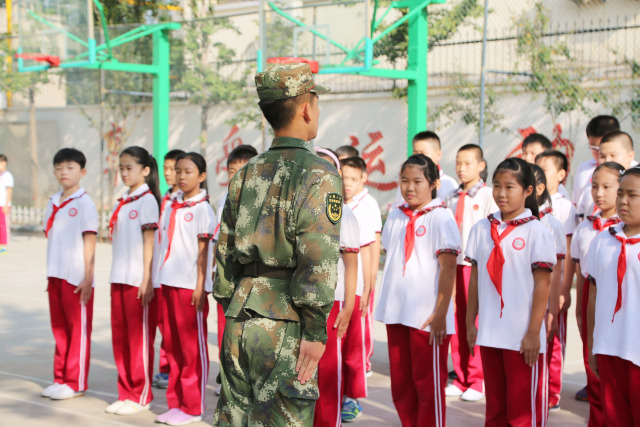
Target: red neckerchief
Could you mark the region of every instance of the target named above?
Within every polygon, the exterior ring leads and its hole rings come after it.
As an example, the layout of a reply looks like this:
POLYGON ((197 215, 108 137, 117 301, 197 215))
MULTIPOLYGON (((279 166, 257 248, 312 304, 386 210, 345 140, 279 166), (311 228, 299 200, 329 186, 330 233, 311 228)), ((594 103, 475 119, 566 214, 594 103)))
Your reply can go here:
POLYGON ((170 191, 172 190, 168 190, 163 197, 163 198, 160 205, 160 214, 161 216, 165 207, 165 203, 169 200, 170 200, 172 192, 170 191))
POLYGON ((552 214, 553 210, 552 207, 548 207, 539 211, 539 218, 542 219, 545 215, 550 214, 552 214))
POLYGON ((415 224, 419 217, 428 213, 437 208, 446 208, 446 204, 442 203, 443 204, 424 208, 419 210, 413 210, 406 204, 399 207, 405 215, 409 216, 409 221, 406 227, 404 246, 404 256, 403 277, 405 272, 407 263, 412 254, 415 243, 415 224))
POLYGON ((118 199, 118 205, 112 215, 110 219, 108 228, 109 230, 109 238, 111 238, 117 222, 119 212, 122 207, 127 204, 135 201, 139 199, 147 194, 152 194, 151 190, 148 190, 136 196, 124 198, 122 197, 118 199))
POLYGON ((487 264, 488 273, 500 297, 501 308, 500 317, 502 317, 502 312, 504 305, 502 289, 502 281, 503 269, 505 262, 504 254, 500 245, 501 241, 508 235, 518 226, 537 219, 533 216, 504 222, 508 225, 506 229, 502 234, 499 234, 498 229, 500 221, 494 218, 493 214, 487 216, 491 226, 491 238, 494 243, 494 247, 489 257, 487 264))
POLYGON ((53 210, 52 213, 47 222, 46 228, 45 231, 45 237, 49 238, 48 237, 48 234, 53 225, 55 216, 56 216, 57 212, 63 208, 70 203, 70 202, 83 196, 87 192, 83 192, 82 194, 76 197, 71 197, 66 200, 61 204, 57 207, 54 202, 53 206, 53 210))
POLYGON ((601 232, 605 229, 618 224, 621 221, 619 217, 614 216, 607 219, 602 224, 602 217, 593 215, 595 216, 587 216, 588 220, 593 222, 593 230, 601 232))
POLYGON ((472 188, 467 191, 463 191, 463 185, 461 184, 455 192, 459 195, 458 200, 456 207, 455 220, 460 231, 462 229, 463 215, 464 215, 465 199, 467 195, 474 197, 481 188, 485 186, 484 180, 480 179, 472 188))
POLYGON ((177 210, 182 208, 195 206, 198 204, 209 200, 209 196, 207 195, 200 200, 196 201, 189 201, 179 202, 176 200, 174 200, 171 206, 172 210, 171 210, 169 226, 167 234, 168 234, 168 244, 166 254, 161 267, 162 269, 170 255, 172 240, 175 228, 177 210))
POLYGON ((621 243, 621 250, 618 258, 617 273, 617 297, 612 322, 614 321, 616 313, 620 310, 622 303, 622 284, 626 271, 626 245, 633 245, 640 242, 640 238, 626 238, 617 234, 615 227, 610 227, 609 230, 612 235, 621 243))

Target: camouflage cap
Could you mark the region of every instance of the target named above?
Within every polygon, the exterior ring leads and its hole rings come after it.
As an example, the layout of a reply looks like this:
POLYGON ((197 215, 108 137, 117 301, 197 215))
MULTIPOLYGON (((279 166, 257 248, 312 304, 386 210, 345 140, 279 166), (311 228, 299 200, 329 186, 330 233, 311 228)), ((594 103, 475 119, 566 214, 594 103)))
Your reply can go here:
POLYGON ((330 91, 328 88, 315 84, 310 66, 305 63, 301 64, 281 64, 271 67, 265 71, 256 74, 255 79, 258 96, 261 101, 269 101, 289 98, 301 95, 308 92, 319 93, 326 93, 330 91))

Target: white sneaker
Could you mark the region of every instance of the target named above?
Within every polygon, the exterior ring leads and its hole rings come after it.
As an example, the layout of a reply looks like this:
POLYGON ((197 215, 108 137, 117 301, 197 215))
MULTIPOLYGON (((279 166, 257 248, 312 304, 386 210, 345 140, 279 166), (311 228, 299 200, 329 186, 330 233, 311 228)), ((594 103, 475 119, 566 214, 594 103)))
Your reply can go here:
POLYGON ((366 371, 365 377, 368 378, 372 377, 373 375, 373 371, 371 370, 367 370, 369 371, 366 371))
POLYGON ((76 392, 72 388, 65 384, 61 384, 50 396, 51 399, 56 400, 65 400, 82 396, 86 393, 84 391, 80 391, 76 392))
POLYGON ((187 414, 180 410, 171 416, 165 421, 166 424, 172 426, 178 426, 190 424, 190 423, 202 421, 202 415, 197 415, 195 416, 187 414))
POLYGON ((462 395, 463 391, 453 384, 449 384, 445 389, 445 396, 450 397, 458 397, 462 395))
POLYGON ((118 409, 125 403, 125 401, 119 400, 109 405, 105 410, 106 413, 115 414, 118 409))
POLYGON ((137 403, 130 400, 125 400, 118 408, 115 413, 117 415, 131 415, 139 413, 150 409, 150 404, 145 405, 141 405, 137 403))
POLYGON ((44 389, 41 393, 41 396, 44 397, 48 398, 57 390, 63 385, 59 383, 54 383, 44 389))
POLYGON ((475 402, 480 400, 484 398, 485 397, 483 393, 478 391, 471 388, 469 388, 460 396, 461 400, 471 402, 475 402))
POLYGON ((221 394, 221 385, 217 385, 215 389, 215 394, 218 396, 222 395, 221 394))

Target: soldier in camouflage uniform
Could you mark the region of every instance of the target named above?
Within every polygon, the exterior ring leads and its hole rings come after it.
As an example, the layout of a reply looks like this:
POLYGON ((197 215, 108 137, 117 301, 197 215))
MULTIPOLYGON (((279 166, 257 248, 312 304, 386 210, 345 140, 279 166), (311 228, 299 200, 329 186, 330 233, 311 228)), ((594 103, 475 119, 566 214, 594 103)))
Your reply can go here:
POLYGON ((316 155, 309 141, 316 137, 319 115, 317 94, 329 90, 314 84, 309 65, 278 65, 255 76, 262 111, 274 130, 275 137, 269 150, 251 160, 230 182, 228 198, 224 207, 216 257, 218 270, 214 283, 214 297, 223 306, 227 320, 221 354, 221 392, 214 419, 214 426, 311 426, 318 392, 316 366, 325 349, 327 318, 333 303, 336 284, 342 199, 340 178, 334 167, 316 155))

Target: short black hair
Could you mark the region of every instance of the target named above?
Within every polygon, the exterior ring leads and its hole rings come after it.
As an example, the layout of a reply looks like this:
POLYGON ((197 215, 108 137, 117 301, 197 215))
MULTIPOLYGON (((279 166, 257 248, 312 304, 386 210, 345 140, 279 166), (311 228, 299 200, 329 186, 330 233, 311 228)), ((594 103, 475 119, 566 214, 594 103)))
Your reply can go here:
POLYGON ((258 155, 257 150, 253 146, 249 145, 239 145, 231 151, 228 157, 227 162, 227 167, 232 163, 237 162, 241 162, 246 163, 252 158, 258 155))
POLYGON ((544 135, 539 133, 532 133, 525 138, 522 143, 522 149, 524 150, 526 147, 535 143, 539 143, 544 150, 552 150, 553 148, 552 142, 544 135))
POLYGON ((618 119, 613 116, 605 115, 600 115, 590 120, 586 128, 586 132, 587 136, 596 137, 603 137, 607 134, 616 131, 620 131, 620 125, 618 119))
POLYGON ((633 141, 631 137, 628 133, 621 131, 615 131, 605 135, 602 139, 599 145, 605 144, 609 142, 618 141, 622 142, 625 147, 629 152, 633 150, 633 141))
POLYGON ((341 156, 350 157, 359 157, 359 152, 355 147, 348 145, 344 145, 339 147, 335 150, 339 158, 341 156))
POLYGON ((480 162, 485 161, 484 158, 483 150, 482 149, 479 145, 475 144, 467 144, 465 145, 464 145, 458 149, 458 153, 465 151, 474 151, 476 154, 477 160, 480 162))
POLYGON ((59 164, 65 162, 74 162, 80 165, 81 169, 84 169, 86 164, 86 158, 84 154, 80 151, 74 148, 62 148, 54 155, 53 160, 53 165, 59 164))
POLYGON ((0 154, 0 161, 4 162, 8 162, 8 159, 6 155, 4 154, 0 154))
POLYGON ((317 97, 316 93, 308 92, 297 96, 283 99, 271 100, 261 100, 258 104, 265 118, 274 130, 283 129, 291 123, 294 117, 297 107, 304 102, 312 102, 313 97, 317 97))
POLYGON ((556 150, 547 150, 537 155, 535 160, 537 165, 540 160, 547 158, 552 159, 555 165, 558 170, 564 170, 568 175, 569 169, 569 165, 568 160, 566 155, 560 151, 556 150))
POLYGON ((170 151, 164 156, 164 160, 176 160, 182 155, 186 152, 180 149, 175 149, 170 151))
POLYGON ((361 170, 362 172, 366 172, 367 170, 366 163, 362 158, 358 157, 349 157, 342 160, 341 161, 341 167, 344 168, 345 166, 350 167, 361 170))
MULTIPOLYGON (((414 154, 409 157, 403 164, 401 168, 401 174, 408 167, 418 167, 422 172, 430 185, 439 180, 439 172, 436 164, 428 157, 422 154, 414 154)), ((432 190, 431 195, 432 199, 437 198, 437 189, 434 187, 432 190)))
POLYGON ((414 144, 419 141, 428 140, 433 140, 437 141, 437 144, 438 148, 441 148, 441 141, 439 137, 435 132, 431 131, 423 131, 418 133, 414 136, 412 140, 412 144, 414 144))

